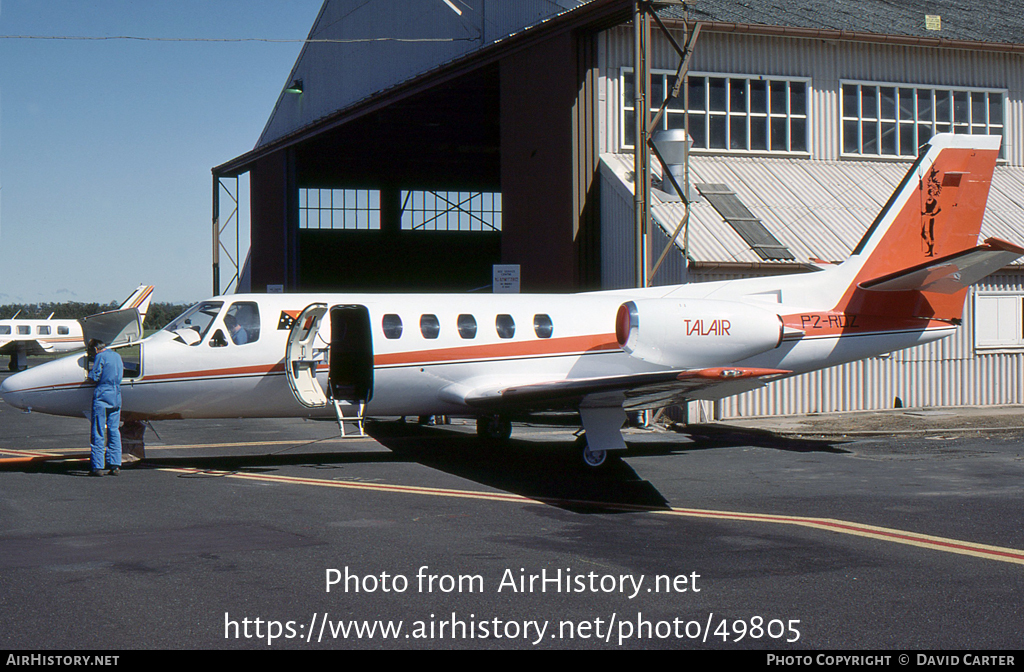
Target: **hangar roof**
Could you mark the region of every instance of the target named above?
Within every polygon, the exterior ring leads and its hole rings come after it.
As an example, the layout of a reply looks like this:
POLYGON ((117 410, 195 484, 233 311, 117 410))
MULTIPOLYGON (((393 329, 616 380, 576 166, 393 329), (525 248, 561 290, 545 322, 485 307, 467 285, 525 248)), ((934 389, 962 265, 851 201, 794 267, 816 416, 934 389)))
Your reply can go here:
MULTIPOLYGON (((798 159, 690 155, 690 184, 710 183, 727 185, 775 238, 791 251, 799 264, 815 258, 833 262, 846 260, 910 167, 911 163, 873 161, 810 161, 798 159)), ((763 260, 710 203, 704 197, 693 204, 689 234, 690 258, 695 262, 752 265, 787 263, 763 260)), ((1024 168, 996 166, 980 238, 996 237, 1020 244, 1024 241, 1024 221, 1019 217, 1024 200, 1024 168)), ((615 174, 612 181, 622 197, 632 202, 633 154, 603 154, 601 170, 615 174)), ((661 198, 655 190, 651 217, 669 238, 686 212, 681 202, 661 198)), ((675 242, 682 249, 682 233, 675 242)))
MULTIPOLYGON (((283 92, 253 150, 213 169, 216 174, 235 174, 261 153, 293 143, 402 99, 411 92, 422 91, 473 69, 487 66, 543 28, 582 25, 599 27, 611 17, 628 20, 628 0, 456 0, 464 10, 461 16, 449 10, 443 1, 409 3, 402 0, 380 0, 370 3, 353 0, 325 0, 303 49, 284 85, 301 78, 304 88, 301 96, 283 92)), ((941 1, 937 0, 859 0, 853 3, 842 0, 687 0, 688 20, 707 22, 713 30, 759 30, 853 39, 901 39, 939 46, 948 43, 983 48, 1024 50, 1024 0, 941 1), (941 15, 941 31, 926 30, 925 15, 941 15)), ((658 13, 668 21, 685 17, 682 8, 664 8, 658 13)))
MULTIPOLYGON (((695 21, 818 29, 859 33, 987 43, 1020 44, 1024 41, 1024 0, 901 0, 897 3, 890 0, 778 0, 689 0, 689 21, 695 21), (941 30, 928 30, 925 16, 940 16, 941 30)), ((665 18, 678 18, 684 15, 681 9, 669 8, 658 13, 665 18)))
POLYGON ((379 0, 372 2, 345 0, 325 0, 285 86, 302 79, 303 89, 301 96, 282 92, 256 146, 265 145, 350 105, 446 63, 476 52, 509 36, 584 4, 591 0, 458 0, 459 14, 446 6, 443 0, 423 0, 413 3, 403 0, 379 0))

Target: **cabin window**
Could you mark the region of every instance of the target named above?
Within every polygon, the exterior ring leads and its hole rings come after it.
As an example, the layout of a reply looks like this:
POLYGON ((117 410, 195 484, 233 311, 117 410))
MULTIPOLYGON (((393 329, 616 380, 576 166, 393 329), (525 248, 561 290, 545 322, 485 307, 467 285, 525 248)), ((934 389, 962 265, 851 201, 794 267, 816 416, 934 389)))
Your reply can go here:
POLYGON ((511 315, 505 314, 500 314, 496 316, 495 324, 498 337, 504 339, 510 339, 514 337, 515 331, 515 324, 511 315))
POLYGON ((18 327, 18 335, 30 335, 31 331, 30 326, 20 325, 18 327))
POLYGON ((460 314, 457 319, 457 326, 460 337, 464 339, 471 339, 475 338, 477 331, 477 323, 474 316, 467 314, 460 314))
POLYGON ((37 335, 50 335, 51 331, 50 326, 46 325, 39 325, 37 328, 37 335))
POLYGON ((538 314, 534 316, 534 326, 535 332, 538 338, 551 338, 553 331, 553 324, 549 315, 545 314, 538 314))
POLYGON ((254 302, 234 302, 225 313, 224 322, 229 337, 234 344, 242 345, 258 341, 260 334, 260 318, 258 305, 254 302))
POLYGON ((8 325, 0 325, 0 335, 10 335, 11 333, 11 327, 8 325))
POLYGON ((58 326, 57 331, 58 335, 69 335, 70 332, 68 327, 66 326, 58 326))
POLYGON ((400 338, 403 332, 403 324, 399 315, 395 314, 385 314, 382 319, 382 328, 385 338, 390 339, 396 339, 400 338))
POLYGON ((428 339, 437 339, 440 332, 440 324, 436 315, 430 314, 423 314, 420 319, 420 328, 423 338, 428 339))

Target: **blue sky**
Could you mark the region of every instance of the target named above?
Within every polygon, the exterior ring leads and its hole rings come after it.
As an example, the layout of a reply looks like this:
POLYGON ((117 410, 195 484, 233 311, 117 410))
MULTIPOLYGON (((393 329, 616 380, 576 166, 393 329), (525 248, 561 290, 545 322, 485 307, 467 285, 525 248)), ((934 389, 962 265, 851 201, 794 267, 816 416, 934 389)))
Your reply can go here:
MULTIPOLYGON (((0 39, 0 303, 55 301, 120 301, 140 283, 156 284, 156 301, 191 302, 211 295, 211 168, 253 148, 301 49, 301 43, 229 42, 91 41, 0 39)), ((323 2, 313 0, 0 0, 0 35, 305 39, 323 2)))

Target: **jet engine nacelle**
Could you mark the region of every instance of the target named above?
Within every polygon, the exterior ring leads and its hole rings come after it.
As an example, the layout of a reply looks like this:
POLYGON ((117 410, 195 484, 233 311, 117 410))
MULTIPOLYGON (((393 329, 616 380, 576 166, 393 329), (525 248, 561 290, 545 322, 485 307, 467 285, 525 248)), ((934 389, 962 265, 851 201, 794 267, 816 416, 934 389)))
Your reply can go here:
POLYGON ((784 326, 778 314, 755 306, 730 301, 690 300, 665 298, 629 301, 619 307, 616 323, 616 335, 619 343, 628 354, 650 363, 675 368, 707 367, 733 363, 776 348, 781 344, 784 326))

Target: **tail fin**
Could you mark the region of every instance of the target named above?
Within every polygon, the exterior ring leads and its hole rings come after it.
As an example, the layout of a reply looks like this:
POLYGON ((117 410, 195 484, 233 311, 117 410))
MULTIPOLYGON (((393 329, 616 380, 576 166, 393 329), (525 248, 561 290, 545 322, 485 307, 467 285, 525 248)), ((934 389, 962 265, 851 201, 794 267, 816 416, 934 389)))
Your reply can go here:
POLYGON ((119 306, 119 310, 133 307, 138 309, 140 319, 144 321, 152 296, 154 286, 150 285, 141 285, 119 306))
POLYGON ((977 243, 1001 138, 994 136, 940 134, 934 136, 851 255, 859 258, 868 277, 881 276, 972 248, 977 243))
POLYGON ((937 266, 947 267, 949 262, 976 248, 1001 139, 997 136, 939 134, 934 136, 846 262, 854 278, 836 309, 846 312, 958 321, 962 313, 966 288, 938 293, 928 286, 899 286, 888 279, 937 266))

